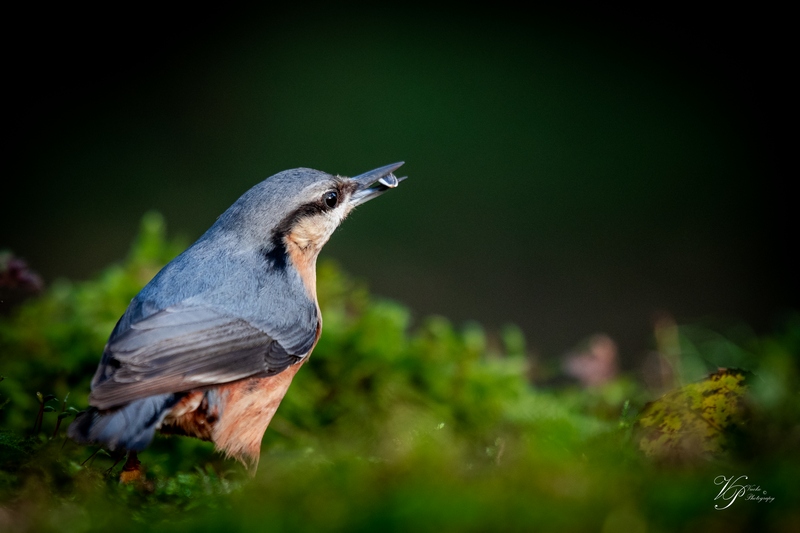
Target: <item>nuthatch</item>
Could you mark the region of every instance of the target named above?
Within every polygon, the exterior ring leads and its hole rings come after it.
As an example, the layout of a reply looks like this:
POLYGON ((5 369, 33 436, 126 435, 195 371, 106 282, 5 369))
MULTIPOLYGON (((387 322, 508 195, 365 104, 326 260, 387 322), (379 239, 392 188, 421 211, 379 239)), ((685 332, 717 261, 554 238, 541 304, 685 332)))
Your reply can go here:
POLYGON ((402 179, 393 176, 401 161, 349 179, 306 168, 283 171, 257 184, 238 199, 194 244, 168 264, 138 293, 112 331, 91 384, 90 408, 78 416, 68 429, 68 436, 78 442, 100 444, 110 450, 129 452, 128 463, 138 464, 135 454, 148 446, 156 431, 195 437, 213 442, 217 450, 244 463, 253 473, 258 463, 263 435, 298 369, 308 358, 321 335, 322 319, 316 293, 316 260, 322 247, 353 208, 397 186, 402 179))

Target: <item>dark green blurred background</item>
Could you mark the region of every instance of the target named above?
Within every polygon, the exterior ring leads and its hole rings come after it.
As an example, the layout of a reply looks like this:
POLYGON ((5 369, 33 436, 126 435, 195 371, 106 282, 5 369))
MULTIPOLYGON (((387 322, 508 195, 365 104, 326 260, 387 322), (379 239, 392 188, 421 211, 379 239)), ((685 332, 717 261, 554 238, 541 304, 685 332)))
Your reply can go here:
POLYGON ((7 166, 0 222, 0 246, 14 250, 49 281, 61 276, 82 280, 124 256, 146 209, 162 211, 171 231, 195 240, 244 190, 275 172, 302 165, 348 176, 403 159, 410 179, 394 192, 357 210, 322 252, 368 283, 374 292, 406 303, 420 316, 438 312, 458 322, 475 319, 492 328, 511 322, 523 327, 533 352, 556 357, 593 333, 606 332, 620 344, 623 360, 631 364, 650 347, 653 318, 667 312, 680 321, 715 319, 767 331, 786 309, 797 308, 796 277, 787 257, 797 243, 788 184, 783 148, 786 117, 783 18, 778 14, 721 14, 588 11, 519 13, 497 9, 479 12, 286 8, 265 10, 168 14, 164 12, 22 14, 8 18, 23 38, 7 43, 7 166))

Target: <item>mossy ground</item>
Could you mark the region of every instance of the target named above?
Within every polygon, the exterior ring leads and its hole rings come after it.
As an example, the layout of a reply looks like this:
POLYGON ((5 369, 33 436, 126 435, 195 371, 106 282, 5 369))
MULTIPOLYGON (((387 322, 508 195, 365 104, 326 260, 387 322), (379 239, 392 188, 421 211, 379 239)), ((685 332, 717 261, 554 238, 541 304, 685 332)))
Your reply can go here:
POLYGON ((147 475, 141 483, 121 485, 109 454, 68 441, 63 434, 75 411, 86 407, 90 380, 109 332, 133 296, 184 244, 167 240, 162 218, 149 213, 127 260, 85 283, 59 282, 0 321, 0 484, 0 530, 17 531, 272 531, 698 531, 794 530, 800 522, 799 496, 800 403, 798 399, 798 359, 800 323, 796 318, 771 337, 732 338, 696 325, 675 326, 660 348, 677 369, 671 390, 660 396, 625 372, 601 386, 542 388, 533 384, 523 336, 513 325, 493 336, 474 323, 458 327, 443 317, 416 318, 405 306, 375 297, 331 262, 319 263, 319 295, 325 322, 324 333, 310 361, 297 376, 265 437, 258 474, 251 479, 240 465, 216 454, 210 444, 187 438, 158 437, 141 456, 147 475), (719 476, 748 476, 744 495, 724 510, 715 509, 730 493, 720 494, 719 476), (773 501, 745 499, 757 492, 773 501))

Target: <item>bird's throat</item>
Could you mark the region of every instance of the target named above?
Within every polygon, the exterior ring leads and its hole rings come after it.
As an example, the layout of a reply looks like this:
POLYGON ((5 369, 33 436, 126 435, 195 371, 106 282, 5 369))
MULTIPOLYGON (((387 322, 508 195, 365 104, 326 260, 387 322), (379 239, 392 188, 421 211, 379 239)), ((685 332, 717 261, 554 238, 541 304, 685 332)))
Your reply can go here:
POLYGON ((296 240, 292 238, 294 234, 289 234, 284 240, 288 257, 297 270, 309 296, 313 302, 317 302, 316 283, 316 261, 319 254, 319 248, 310 244, 303 240, 296 240))

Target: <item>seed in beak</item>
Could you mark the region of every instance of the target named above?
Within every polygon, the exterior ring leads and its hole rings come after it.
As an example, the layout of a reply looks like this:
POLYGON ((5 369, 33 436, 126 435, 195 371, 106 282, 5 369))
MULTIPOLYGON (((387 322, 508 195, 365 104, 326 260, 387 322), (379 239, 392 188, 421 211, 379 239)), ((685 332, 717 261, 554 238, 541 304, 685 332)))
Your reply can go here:
POLYGON ((399 181, 393 173, 389 173, 388 175, 383 177, 378 180, 379 183, 385 186, 390 188, 394 188, 398 186, 399 181))

